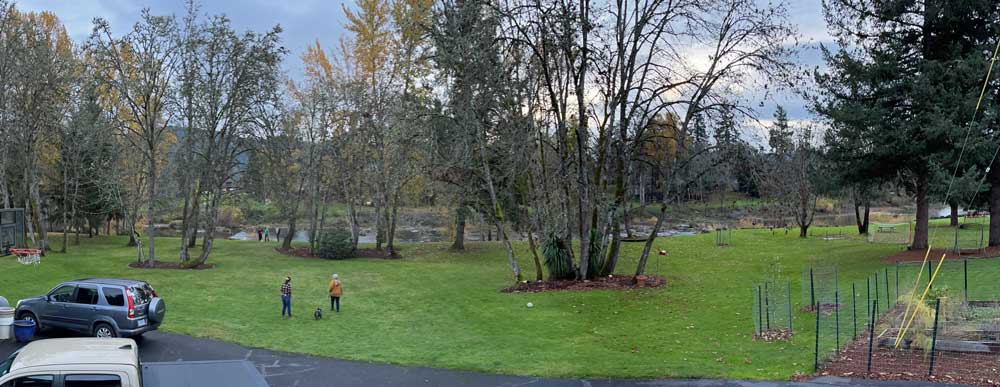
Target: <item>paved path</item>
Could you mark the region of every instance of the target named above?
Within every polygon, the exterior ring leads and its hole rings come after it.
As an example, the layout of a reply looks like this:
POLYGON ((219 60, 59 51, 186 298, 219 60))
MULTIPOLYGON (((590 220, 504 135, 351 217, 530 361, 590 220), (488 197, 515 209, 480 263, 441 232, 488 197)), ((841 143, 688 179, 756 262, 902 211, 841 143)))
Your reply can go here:
MULTIPOLYGON (((311 387, 315 386, 358 387, 419 386, 449 387, 480 386, 514 387, 519 386, 558 387, 739 387, 831 387, 852 386, 875 387, 903 387, 944 386, 939 384, 904 382, 886 382, 837 378, 819 378, 809 382, 778 382, 719 380, 668 380, 642 381, 576 380, 497 375, 419 367, 407 367, 332 359, 246 348, 238 345, 211 340, 152 331, 138 340, 141 360, 145 362, 227 360, 247 360, 253 363, 265 378, 271 387, 311 387)), ((0 342, 0 356, 5 357, 20 346, 10 340, 0 342)))

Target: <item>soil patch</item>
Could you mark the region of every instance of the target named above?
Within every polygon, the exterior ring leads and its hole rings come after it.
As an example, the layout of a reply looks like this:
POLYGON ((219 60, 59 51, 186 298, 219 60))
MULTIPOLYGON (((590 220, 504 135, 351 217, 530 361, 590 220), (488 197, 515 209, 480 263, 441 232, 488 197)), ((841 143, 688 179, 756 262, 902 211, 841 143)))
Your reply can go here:
POLYGON ((143 269, 164 269, 187 270, 203 270, 215 268, 215 265, 210 263, 206 263, 191 267, 187 266, 183 266, 180 262, 169 262, 156 260, 152 262, 152 266, 147 262, 131 262, 129 265, 130 268, 143 269))
MULTIPOLYGON (((398 254, 394 257, 390 255, 385 251, 374 249, 357 249, 353 257, 351 258, 368 258, 391 259, 397 259, 401 257, 398 254)), ((274 250, 285 255, 307 258, 324 259, 314 255, 311 248, 307 247, 293 247, 289 249, 279 247, 274 250)))
MULTIPOLYGON (((983 250, 977 249, 968 249, 962 250, 960 254, 948 249, 932 249, 930 255, 935 261, 939 260, 943 253, 946 260, 957 260, 971 258, 981 258, 1000 257, 1000 246, 992 246, 983 250)), ((918 263, 923 262, 925 254, 927 254, 926 248, 916 250, 906 250, 884 257, 883 261, 887 263, 901 263, 914 262, 918 263)))
MULTIPOLYGON (((867 372, 868 358, 868 334, 864 333, 861 338, 850 344, 822 365, 819 375, 882 380, 904 380, 941 382, 955 384, 964 384, 995 387, 1000 385, 1000 362, 996 354, 941 351, 935 353, 934 373, 932 377, 928 375, 930 357, 925 351, 916 349, 894 349, 875 346, 872 356, 872 372, 867 372)), ((804 380, 810 377, 801 377, 796 379, 804 380)))
POLYGON ((665 285, 666 281, 663 277, 655 276, 646 276, 645 283, 641 286, 637 284, 633 276, 619 275, 615 275, 607 277, 601 277, 588 281, 574 281, 568 280, 546 281, 541 281, 521 283, 509 288, 502 289, 501 292, 506 293, 534 293, 552 291, 583 291, 592 290, 625 289, 656 288, 665 285))

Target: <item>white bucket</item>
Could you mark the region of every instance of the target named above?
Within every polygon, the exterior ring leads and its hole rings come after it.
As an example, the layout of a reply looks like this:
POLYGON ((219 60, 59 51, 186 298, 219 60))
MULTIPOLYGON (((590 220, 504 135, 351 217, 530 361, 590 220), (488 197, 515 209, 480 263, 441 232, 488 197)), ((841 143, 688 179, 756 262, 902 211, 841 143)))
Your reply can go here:
POLYGON ((15 309, 8 307, 0 308, 0 340, 6 340, 11 338, 12 334, 12 326, 14 321, 14 317, 15 309))

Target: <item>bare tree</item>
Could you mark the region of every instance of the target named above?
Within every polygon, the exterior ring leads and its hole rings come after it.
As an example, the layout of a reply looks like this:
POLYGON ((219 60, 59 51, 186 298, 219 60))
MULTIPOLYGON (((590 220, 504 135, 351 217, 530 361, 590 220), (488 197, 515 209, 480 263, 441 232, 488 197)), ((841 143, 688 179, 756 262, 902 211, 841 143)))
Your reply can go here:
POLYGON ((102 73, 106 75, 107 85, 114 95, 113 100, 122 106, 117 117, 120 133, 132 146, 132 150, 140 152, 146 164, 145 174, 147 193, 146 213, 148 244, 148 260, 151 264, 155 259, 155 225, 157 190, 157 181, 164 155, 161 149, 169 134, 168 125, 170 121, 168 102, 171 94, 179 56, 176 38, 176 22, 172 17, 154 16, 146 8, 142 13, 142 19, 134 25, 132 30, 118 39, 113 36, 109 22, 101 17, 94 20, 94 31, 90 40, 91 48, 99 63, 103 65, 102 73))

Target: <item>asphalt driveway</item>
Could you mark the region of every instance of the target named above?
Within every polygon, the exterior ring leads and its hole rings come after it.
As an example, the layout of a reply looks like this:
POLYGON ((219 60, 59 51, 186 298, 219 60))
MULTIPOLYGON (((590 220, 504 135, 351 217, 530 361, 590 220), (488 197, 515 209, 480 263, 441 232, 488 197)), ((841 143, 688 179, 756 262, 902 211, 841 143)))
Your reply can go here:
MULTIPOLYGON (((324 358, 247 348, 238 345, 211 340, 159 332, 150 332, 138 341, 142 362, 204 361, 213 360, 247 360, 253 363, 272 387, 301 387, 324 386, 350 387, 427 386, 443 387, 476 386, 512 387, 516 386, 567 387, 648 387, 652 386, 671 387, 819 387, 842 386, 899 387, 944 386, 940 384, 905 382, 887 382, 823 377, 809 382, 775 382, 724 380, 636 380, 624 381, 555 379, 484 374, 468 372, 418 367, 407 367, 324 358)), ((21 346, 11 341, 0 341, 0 356, 5 357, 21 346)))

